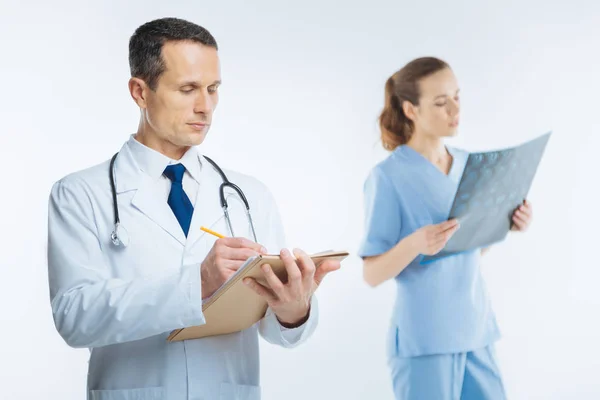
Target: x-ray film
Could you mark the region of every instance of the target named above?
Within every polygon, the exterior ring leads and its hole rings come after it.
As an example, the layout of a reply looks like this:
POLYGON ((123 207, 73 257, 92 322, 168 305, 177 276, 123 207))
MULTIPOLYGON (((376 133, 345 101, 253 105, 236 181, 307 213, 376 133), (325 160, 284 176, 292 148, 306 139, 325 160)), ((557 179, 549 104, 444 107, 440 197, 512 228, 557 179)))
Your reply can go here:
POLYGON ((512 215, 516 209, 526 198, 541 159, 552 131, 516 147, 495 151, 470 153, 449 214, 449 219, 458 218, 460 227, 441 252, 433 256, 424 256, 423 263, 450 255, 490 245, 504 240, 512 225, 512 215))

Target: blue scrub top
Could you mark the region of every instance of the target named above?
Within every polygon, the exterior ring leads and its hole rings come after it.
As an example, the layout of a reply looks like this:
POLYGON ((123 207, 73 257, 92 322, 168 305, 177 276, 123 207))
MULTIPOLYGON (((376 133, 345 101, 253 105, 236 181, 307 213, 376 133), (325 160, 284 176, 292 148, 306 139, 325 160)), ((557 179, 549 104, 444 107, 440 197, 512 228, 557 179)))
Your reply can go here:
MULTIPOLYGON (((478 249, 421 264, 423 256, 418 256, 395 278, 397 292, 388 341, 388 355, 402 357, 463 352, 485 347, 498 339, 500 334, 480 269, 480 250, 478 249)), ((468 156, 466 151, 446 146, 454 160, 447 176, 419 153, 405 144, 396 148, 388 157, 373 168, 364 184, 365 206, 365 233, 359 252, 360 257, 373 256, 387 252, 401 240, 423 226, 442 222, 447 220, 468 156)))

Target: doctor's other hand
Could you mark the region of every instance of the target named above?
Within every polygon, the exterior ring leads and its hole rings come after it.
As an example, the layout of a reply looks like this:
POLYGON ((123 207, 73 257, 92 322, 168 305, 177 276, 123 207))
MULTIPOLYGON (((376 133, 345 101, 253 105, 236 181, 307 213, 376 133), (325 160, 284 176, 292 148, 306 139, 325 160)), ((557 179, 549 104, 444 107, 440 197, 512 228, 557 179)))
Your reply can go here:
POLYGON ((437 224, 426 225, 412 233, 410 239, 413 243, 414 248, 421 254, 431 256, 435 255, 443 249, 448 241, 460 227, 458 220, 454 219, 437 224))
POLYGON ((523 232, 527 231, 532 222, 533 216, 533 212, 532 205, 529 201, 525 200, 522 205, 517 208, 513 214, 512 219, 513 223, 511 229, 513 231, 523 232))
POLYGON ((285 327, 292 328, 302 325, 309 318, 311 296, 327 274, 340 268, 340 261, 328 260, 321 263, 316 267, 312 259, 302 250, 294 250, 295 259, 288 250, 284 249, 279 253, 286 268, 288 278, 286 283, 282 283, 269 265, 265 264, 262 268, 268 287, 264 286, 252 278, 248 278, 243 281, 259 295, 265 299, 281 324, 285 327))
POLYGON ((245 238, 236 238, 226 237, 217 240, 204 260, 201 265, 201 274, 202 296, 203 299, 210 297, 221 285, 231 277, 248 258, 262 254, 267 254, 267 250, 263 246, 245 238))

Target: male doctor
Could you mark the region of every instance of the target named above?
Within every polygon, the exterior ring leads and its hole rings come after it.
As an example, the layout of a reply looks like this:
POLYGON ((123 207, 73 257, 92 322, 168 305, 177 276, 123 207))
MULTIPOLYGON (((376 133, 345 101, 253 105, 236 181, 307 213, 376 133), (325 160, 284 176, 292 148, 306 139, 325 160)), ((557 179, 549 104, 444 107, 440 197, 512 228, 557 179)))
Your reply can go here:
POLYGON ((167 342, 168 334, 175 329, 204 324, 202 300, 215 292, 249 257, 267 252, 278 252, 285 247, 282 227, 274 200, 265 186, 251 177, 226 170, 227 178, 243 190, 249 203, 258 244, 253 239, 253 232, 242 201, 234 191, 225 190, 234 237, 217 238, 200 230, 201 225, 223 233, 230 231, 219 200, 220 174, 194 147, 202 143, 211 125, 221 80, 217 43, 206 29, 181 19, 165 18, 146 23, 137 29, 129 42, 130 94, 141 110, 139 127, 120 150, 114 162, 114 187, 120 220, 117 246, 111 239, 115 221, 109 161, 66 176, 52 187, 49 204, 48 262, 51 303, 56 328, 69 346, 90 348, 87 398, 101 400, 260 399, 258 335, 277 346, 292 347, 306 341, 317 325, 317 304, 313 292, 326 274, 339 268, 339 262, 325 262, 317 268, 304 252, 297 250, 294 256, 284 249, 280 253, 286 263, 289 279, 284 285, 268 268, 264 270, 268 286, 250 280, 249 287, 268 300, 268 312, 259 323, 243 332, 179 342, 167 342))

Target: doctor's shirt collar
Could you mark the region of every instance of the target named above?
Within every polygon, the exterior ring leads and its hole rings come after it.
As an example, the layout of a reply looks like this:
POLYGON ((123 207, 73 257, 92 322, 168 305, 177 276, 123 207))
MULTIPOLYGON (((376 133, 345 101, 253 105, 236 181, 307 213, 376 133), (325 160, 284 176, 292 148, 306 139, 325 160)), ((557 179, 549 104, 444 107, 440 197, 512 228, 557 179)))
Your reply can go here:
POLYGON ((128 142, 128 146, 136 162, 142 171, 148 175, 151 179, 159 179, 168 165, 180 163, 184 165, 187 171, 193 179, 199 182, 200 174, 199 154, 195 147, 191 147, 180 160, 174 160, 153 149, 146 146, 135 139, 135 135, 132 134, 128 142))

